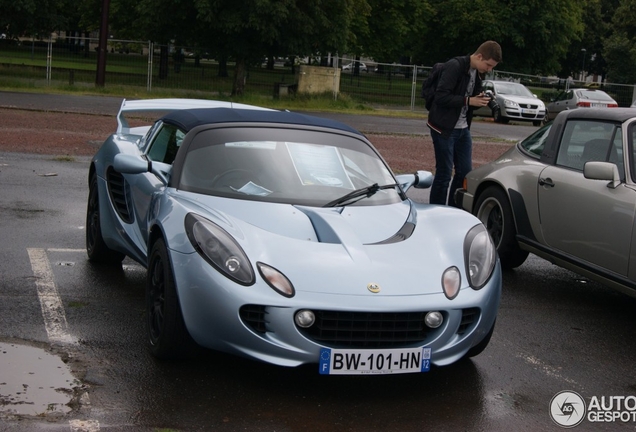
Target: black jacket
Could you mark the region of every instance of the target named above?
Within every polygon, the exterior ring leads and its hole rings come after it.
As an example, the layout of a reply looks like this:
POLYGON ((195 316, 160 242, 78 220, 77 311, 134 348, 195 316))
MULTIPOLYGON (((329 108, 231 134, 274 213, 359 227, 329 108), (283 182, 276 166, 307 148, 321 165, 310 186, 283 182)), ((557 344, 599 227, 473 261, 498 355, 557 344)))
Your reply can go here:
MULTIPOLYGON (((468 105, 468 97, 465 96, 470 78, 470 55, 462 56, 452 58, 444 64, 444 68, 437 84, 434 100, 428 116, 427 126, 432 129, 443 135, 450 135, 459 118, 463 107, 468 105)), ((477 73, 474 87, 471 96, 475 96, 482 92, 482 80, 480 74, 477 73)), ((472 120, 473 112, 474 107, 469 106, 467 113, 467 121, 469 128, 472 120)))

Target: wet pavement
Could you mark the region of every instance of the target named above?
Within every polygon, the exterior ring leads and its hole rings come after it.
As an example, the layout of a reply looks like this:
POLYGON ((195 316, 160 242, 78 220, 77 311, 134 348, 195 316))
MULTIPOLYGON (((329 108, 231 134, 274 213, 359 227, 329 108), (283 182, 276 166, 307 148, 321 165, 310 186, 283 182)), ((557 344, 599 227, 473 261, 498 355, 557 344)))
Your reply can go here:
POLYGON ((40 416, 62 416, 69 413, 73 404, 78 404, 80 395, 87 395, 83 390, 83 384, 73 376, 69 368, 57 354, 48 352, 46 348, 33 347, 14 343, 0 343, 0 362, 2 369, 0 376, 0 412, 9 417, 13 415, 40 416))
MULTIPOLYGON (((372 377, 348 376, 320 376, 315 365, 286 369, 209 351, 188 362, 160 362, 146 353, 143 324, 145 269, 128 259, 121 268, 94 266, 87 261, 84 245, 88 158, 63 161, 36 155, 0 154, 0 374, 0 431, 204 431, 208 430, 291 431, 422 431, 561 431, 549 415, 551 398, 563 390, 576 391, 589 402, 595 397, 632 396, 636 395, 636 371, 632 366, 636 345, 636 300, 533 257, 515 271, 504 273, 504 290, 496 329, 488 348, 476 358, 422 374, 372 377)), ((594 422, 586 419, 576 431, 633 430, 636 422, 594 422)))

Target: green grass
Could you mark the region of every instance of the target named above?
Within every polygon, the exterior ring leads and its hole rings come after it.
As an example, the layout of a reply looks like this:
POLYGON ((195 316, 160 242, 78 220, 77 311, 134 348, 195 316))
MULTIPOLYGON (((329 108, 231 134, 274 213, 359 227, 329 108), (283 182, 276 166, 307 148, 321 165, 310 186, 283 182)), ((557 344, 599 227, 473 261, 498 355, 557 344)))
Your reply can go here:
POLYGON ((50 70, 47 71, 47 47, 31 46, 26 43, 20 46, 0 46, 0 89, 14 91, 103 95, 131 98, 152 98, 177 97, 228 100, 280 109, 323 111, 423 117, 423 101, 416 100, 418 113, 410 110, 412 79, 402 75, 389 75, 369 73, 361 73, 359 77, 349 73, 341 75, 339 96, 335 100, 333 94, 274 96, 275 83, 296 83, 297 79, 289 67, 270 70, 259 67, 249 67, 244 96, 231 98, 234 64, 228 64, 228 77, 219 77, 218 64, 212 61, 202 60, 196 66, 193 58, 188 58, 176 68, 170 57, 167 77, 159 79, 159 55, 155 55, 153 60, 150 93, 148 89, 148 57, 137 54, 107 53, 105 87, 95 86, 97 53, 72 52, 54 46, 50 70), (45 79, 50 73, 50 80, 45 79))

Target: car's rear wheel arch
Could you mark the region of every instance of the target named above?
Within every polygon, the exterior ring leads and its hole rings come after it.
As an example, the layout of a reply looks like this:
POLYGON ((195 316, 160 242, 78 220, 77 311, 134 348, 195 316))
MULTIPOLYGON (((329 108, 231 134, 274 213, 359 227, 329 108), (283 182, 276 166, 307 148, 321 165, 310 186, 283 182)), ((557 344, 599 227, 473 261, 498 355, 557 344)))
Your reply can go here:
POLYGON ((100 202, 100 198, 97 175, 95 169, 89 174, 88 181, 89 194, 87 202, 85 232, 85 239, 87 254, 90 262, 114 265, 120 265, 125 257, 125 254, 111 249, 106 243, 102 234, 102 228, 100 202))

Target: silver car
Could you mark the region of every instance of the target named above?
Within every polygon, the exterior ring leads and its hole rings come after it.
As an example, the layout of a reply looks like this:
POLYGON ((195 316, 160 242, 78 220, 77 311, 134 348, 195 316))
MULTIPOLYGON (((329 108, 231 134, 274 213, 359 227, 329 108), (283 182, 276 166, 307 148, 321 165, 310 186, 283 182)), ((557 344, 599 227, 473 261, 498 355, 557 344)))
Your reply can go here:
POLYGON ((493 117, 496 122, 505 124, 512 120, 515 121, 531 121, 535 126, 539 126, 543 122, 545 115, 545 106, 543 102, 525 86, 519 83, 504 81, 483 80, 482 85, 484 91, 491 92, 498 106, 492 109, 488 106, 474 110, 474 115, 478 116, 493 117))
POLYGON ((522 265, 529 253, 533 253, 563 267, 629 294, 636 296, 636 244, 634 235, 636 226, 636 110, 628 108, 573 110, 562 112, 557 118, 514 146, 493 162, 483 165, 469 173, 465 181, 465 187, 455 194, 456 202, 466 210, 476 215, 486 226, 497 248, 503 268, 512 268, 522 265))
POLYGON ((569 89, 558 94, 556 98, 547 105, 546 121, 552 120, 562 111, 580 108, 617 108, 618 104, 612 97, 603 91, 597 89, 580 88, 576 89, 569 89))
POLYGON ((126 255, 147 268, 145 315, 147 345, 151 354, 161 359, 195 356, 200 346, 282 366, 295 366, 314 363, 319 374, 358 374, 371 375, 428 372, 432 365, 443 366, 483 352, 493 334, 503 281, 494 245, 478 218, 456 208, 415 203, 405 193, 411 188, 428 188, 433 181, 431 172, 394 175, 371 143, 360 132, 340 122, 286 111, 277 111, 223 101, 184 99, 123 101, 116 130, 99 149, 89 166, 86 243, 90 262, 119 266, 126 255), (165 114, 150 125, 130 127, 126 119, 147 111, 165 114))

